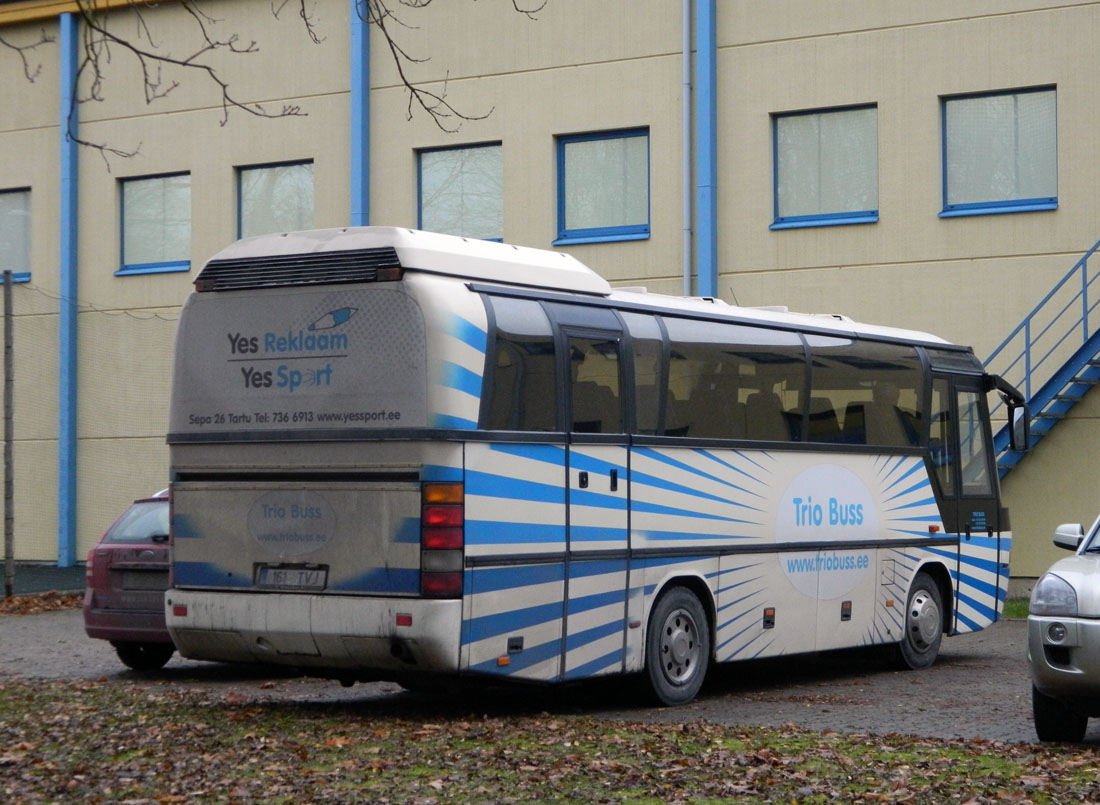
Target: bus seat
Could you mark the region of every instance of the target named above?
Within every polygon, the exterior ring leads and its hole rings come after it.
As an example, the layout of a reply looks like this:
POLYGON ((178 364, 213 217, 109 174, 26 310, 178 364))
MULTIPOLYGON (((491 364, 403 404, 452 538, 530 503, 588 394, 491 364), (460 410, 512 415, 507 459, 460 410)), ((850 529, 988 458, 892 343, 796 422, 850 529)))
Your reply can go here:
POLYGON ((669 389, 667 395, 664 428, 664 436, 684 436, 688 434, 690 422, 688 416, 687 403, 678 399, 672 389, 669 389))
POLYGON ((690 400, 692 426, 689 432, 691 436, 706 438, 744 438, 744 405, 737 402, 736 386, 724 381, 720 375, 702 383, 690 400))
POLYGON ((643 384, 635 386, 635 397, 636 427, 639 434, 653 435, 657 432, 659 396, 658 387, 654 384, 643 384))
POLYGON ((844 432, 851 435, 855 443, 890 445, 908 445, 914 442, 904 421, 902 411, 892 404, 869 402, 864 403, 851 403, 846 407, 844 426, 844 432))
POLYGON ((842 441, 842 436, 838 418, 830 397, 810 397, 808 433, 808 441, 836 443, 842 441))
POLYGON ((746 400, 745 419, 747 438, 759 440, 778 441, 790 441, 790 432, 782 408, 782 404, 778 395, 769 391, 761 391, 750 394, 746 400))
POLYGON ((520 387, 518 429, 536 431, 552 431, 556 429, 556 403, 557 396, 554 375, 542 372, 527 372, 520 387))
POLYGON ((620 421, 620 410, 619 401, 611 389, 591 380, 573 383, 573 431, 583 433, 620 432, 622 428, 620 421))

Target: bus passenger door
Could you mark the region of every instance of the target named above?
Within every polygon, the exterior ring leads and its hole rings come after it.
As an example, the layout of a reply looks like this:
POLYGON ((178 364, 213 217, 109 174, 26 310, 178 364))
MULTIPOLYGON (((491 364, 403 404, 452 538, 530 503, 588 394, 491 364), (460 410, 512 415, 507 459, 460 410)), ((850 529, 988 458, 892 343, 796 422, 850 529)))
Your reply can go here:
POLYGON ((1007 593, 1009 544, 1008 526, 1000 500, 985 391, 980 377, 938 377, 933 378, 933 415, 932 448, 933 462, 944 505, 944 524, 947 534, 959 536, 959 554, 951 570, 955 591, 953 632, 966 632, 982 628, 997 620, 1007 593), (950 421, 950 427, 937 427, 937 414, 941 421, 950 421))
POLYGON ((566 585, 566 617, 562 676, 567 679, 623 672, 625 659, 626 593, 628 582, 628 529, 629 472, 622 389, 621 332, 616 331, 563 327, 568 367, 566 381, 568 387, 566 421, 569 427, 568 488, 568 543, 566 585))

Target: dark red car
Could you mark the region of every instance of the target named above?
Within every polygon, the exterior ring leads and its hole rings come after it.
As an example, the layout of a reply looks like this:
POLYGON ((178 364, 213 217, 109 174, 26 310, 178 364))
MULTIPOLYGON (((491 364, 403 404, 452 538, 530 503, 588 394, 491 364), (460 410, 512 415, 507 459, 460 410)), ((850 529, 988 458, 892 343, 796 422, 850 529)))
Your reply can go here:
POLYGON ((167 664, 175 649, 165 625, 164 594, 168 586, 169 566, 168 540, 169 530, 169 505, 168 490, 163 490, 152 497, 135 501, 104 534, 87 556, 86 581, 83 610, 86 633, 91 637, 110 641, 122 662, 130 668, 141 671, 157 670, 167 664))

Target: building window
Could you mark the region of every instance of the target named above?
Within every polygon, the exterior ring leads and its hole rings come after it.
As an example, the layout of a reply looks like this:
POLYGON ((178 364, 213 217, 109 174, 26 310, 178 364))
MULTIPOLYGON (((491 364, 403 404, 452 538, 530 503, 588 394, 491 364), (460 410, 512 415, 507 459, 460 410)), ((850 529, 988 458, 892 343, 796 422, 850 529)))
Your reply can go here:
POLYGON ((772 229, 866 223, 878 221, 878 157, 877 106, 860 107, 773 115, 774 217, 772 229))
POLYGON ((0 273, 6 270, 13 272, 13 279, 28 279, 30 270, 30 190, 24 189, 0 191, 0 273))
POLYGON ((574 243, 644 239, 650 235, 649 170, 649 129, 635 129, 557 137, 558 207, 558 238, 554 245, 574 243))
POLYGON ((1054 209, 1057 205, 1057 133, 1056 92, 1051 88, 942 98, 944 196, 941 217, 1054 209))
POLYGON ((314 183, 312 161, 257 166, 238 169, 238 237, 313 229, 314 183))
POLYGON ((428 231, 496 241, 503 240, 502 153, 501 143, 419 151, 418 156, 418 227, 428 231))
POLYGON ((122 233, 122 267, 118 275, 190 270, 190 211, 190 175, 185 173, 135 179, 121 180, 122 233))

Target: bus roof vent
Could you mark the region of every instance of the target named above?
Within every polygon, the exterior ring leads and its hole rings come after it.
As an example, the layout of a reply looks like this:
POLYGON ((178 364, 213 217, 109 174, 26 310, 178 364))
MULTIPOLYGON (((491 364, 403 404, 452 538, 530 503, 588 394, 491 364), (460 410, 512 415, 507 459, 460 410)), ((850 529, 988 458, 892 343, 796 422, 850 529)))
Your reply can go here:
POLYGON ((354 250, 339 250, 294 254, 269 254, 264 256, 209 260, 194 282, 197 292, 220 291, 291 286, 304 286, 370 282, 393 278, 391 273, 383 270, 402 268, 396 251, 392 246, 354 250))

